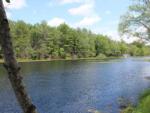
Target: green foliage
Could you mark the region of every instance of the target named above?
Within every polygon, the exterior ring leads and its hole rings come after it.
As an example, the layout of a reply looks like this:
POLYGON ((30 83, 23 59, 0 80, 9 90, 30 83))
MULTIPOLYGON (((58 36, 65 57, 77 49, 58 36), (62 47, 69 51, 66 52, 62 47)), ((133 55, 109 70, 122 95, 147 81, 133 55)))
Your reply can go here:
POLYGON ((150 54, 149 48, 150 49, 149 47, 144 45, 144 43, 137 42, 133 42, 130 46, 129 51, 130 55, 133 56, 146 56, 150 54))
POLYGON ((102 54, 100 54, 95 58, 101 59, 105 59, 106 57, 106 55, 105 55, 101 53, 102 54))
MULTIPOLYGON (((86 29, 74 29, 65 24, 61 24, 60 26, 56 27, 54 27, 48 26, 46 22, 44 21, 40 23, 32 25, 21 21, 13 22, 15 21, 9 21, 10 25, 13 44, 17 58, 22 59, 31 59, 35 60, 40 59, 56 59, 61 58, 65 59, 78 58, 86 58, 93 57, 104 58, 108 56, 121 56, 124 54, 130 54, 134 56, 139 55, 137 56, 144 55, 150 55, 149 48, 149 47, 144 45, 137 42, 135 42, 132 44, 127 44, 124 42, 117 42, 110 39, 109 37, 101 35, 94 34, 90 31, 86 29)), ((1 51, 1 47, 0 50, 0 57, 2 57, 1 51)))
POLYGON ((150 40, 150 17, 149 19, 150 15, 150 2, 144 2, 146 1, 150 1, 148 0, 133 0, 133 4, 129 6, 127 13, 126 12, 123 16, 122 14, 119 25, 119 31, 121 35, 125 35, 124 34, 129 37, 136 37, 140 39, 140 40, 142 39, 144 41, 150 40))
POLYGON ((145 91, 140 95, 139 99, 139 103, 136 107, 132 107, 130 106, 122 111, 122 113, 150 113, 150 106, 149 108, 150 102, 150 89, 149 89, 145 91))
POLYGON ((127 108, 121 111, 121 113, 133 113, 134 109, 132 106, 128 106, 127 108))
POLYGON ((96 56, 100 54, 101 53, 108 55, 110 50, 109 39, 104 36, 99 35, 99 37, 98 35, 95 41, 96 55, 96 56))
POLYGON ((145 90, 139 97, 139 100, 143 100, 145 98, 150 95, 150 89, 145 90))
POLYGON ((59 51, 59 55, 61 58, 65 58, 66 57, 65 53, 64 48, 60 48, 59 51))
POLYGON ((150 94, 148 97, 147 95, 144 99, 143 97, 143 101, 142 99, 135 111, 135 113, 150 113, 150 106, 149 108, 150 102, 150 94))

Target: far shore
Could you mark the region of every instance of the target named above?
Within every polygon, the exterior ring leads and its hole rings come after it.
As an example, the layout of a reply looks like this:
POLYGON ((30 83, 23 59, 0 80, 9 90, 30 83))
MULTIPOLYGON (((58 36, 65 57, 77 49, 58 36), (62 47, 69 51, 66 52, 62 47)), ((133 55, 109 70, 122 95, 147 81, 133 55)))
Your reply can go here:
MULTIPOLYGON (((95 60, 104 61, 113 59, 126 58, 122 56, 111 56, 109 57, 101 58, 97 57, 93 57, 83 58, 76 58, 72 59, 74 58, 60 59, 62 58, 54 59, 35 59, 37 60, 29 59, 18 59, 16 60, 20 63, 27 62, 43 62, 58 61, 69 61, 84 60, 95 60)), ((2 59, 0 59, 0 64, 4 63, 4 60, 2 59)), ((145 59, 144 61, 150 62, 150 59, 145 59)), ((141 57, 143 56, 133 56, 137 58, 141 57)))
MULTIPOLYGON (((121 57, 112 57, 100 58, 94 57, 91 57, 87 58, 78 58, 72 59, 74 58, 62 59, 41 59, 37 60, 29 59, 18 59, 16 60, 20 63, 27 62, 43 62, 56 61, 68 61, 81 60, 99 60, 103 61, 112 59, 123 58, 121 57)), ((4 60, 2 59, 0 59, 0 63, 4 63, 4 60)))

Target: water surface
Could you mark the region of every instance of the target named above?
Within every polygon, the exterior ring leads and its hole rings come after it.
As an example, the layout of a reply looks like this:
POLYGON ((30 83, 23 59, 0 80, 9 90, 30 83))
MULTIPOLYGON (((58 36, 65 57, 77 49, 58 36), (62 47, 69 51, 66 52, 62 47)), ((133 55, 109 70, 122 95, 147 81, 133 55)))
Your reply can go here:
MULTIPOLYGON (((37 106, 40 113, 88 113, 88 110, 92 109, 100 111, 103 113, 119 113, 119 107, 118 98, 122 97, 127 99, 134 103, 136 103, 139 93, 150 86, 150 81, 143 78, 146 76, 150 76, 150 63, 136 58, 127 58, 129 59, 110 60, 112 61, 103 62, 90 60, 88 61, 57 61, 47 62, 25 63, 20 64, 22 68, 22 72, 24 76, 24 81, 27 87, 27 89, 35 105, 37 106)), ((1 64, 0 66, 0 113, 22 113, 19 107, 9 82, 7 78, 7 75, 1 64)))

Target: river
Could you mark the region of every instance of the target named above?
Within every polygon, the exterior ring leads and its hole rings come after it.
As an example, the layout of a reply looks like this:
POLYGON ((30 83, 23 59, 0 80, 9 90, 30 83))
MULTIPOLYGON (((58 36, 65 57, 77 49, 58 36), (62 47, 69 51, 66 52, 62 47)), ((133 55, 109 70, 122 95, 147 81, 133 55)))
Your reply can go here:
MULTIPOLYGON (((67 61, 58 61, 44 62, 20 63, 21 66, 25 84, 26 84, 27 90, 31 97, 35 105, 37 106, 40 113, 87 113, 92 110, 97 110, 103 113, 119 113, 119 101, 118 103, 119 98, 124 98, 128 100, 133 103, 136 103, 138 99, 138 95, 144 90, 150 86, 150 81, 144 78, 147 76, 150 76, 150 62, 143 61, 143 58, 121 58, 123 59, 111 60, 103 62, 96 60, 67 61)), ((1 64, 0 67, 0 113, 21 113, 21 110, 17 102, 9 82, 7 78, 7 75, 1 64)))

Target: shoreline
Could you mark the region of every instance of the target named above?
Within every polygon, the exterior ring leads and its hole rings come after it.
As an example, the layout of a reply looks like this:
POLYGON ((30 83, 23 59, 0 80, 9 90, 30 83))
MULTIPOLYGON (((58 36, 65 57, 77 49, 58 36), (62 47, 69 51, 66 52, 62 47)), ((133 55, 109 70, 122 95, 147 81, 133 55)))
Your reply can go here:
MULTIPOLYGON (((74 58, 63 59, 59 58, 61 59, 57 58, 59 59, 38 59, 40 60, 36 59, 38 60, 28 59, 17 59, 18 64, 19 63, 23 63, 38 62, 44 62, 59 61, 71 61, 86 60, 96 60, 103 61, 115 59, 125 58, 122 56, 117 56, 119 57, 115 56, 117 57, 113 56, 109 56, 111 57, 100 58, 96 57, 81 58, 77 58, 73 59, 74 58)), ((2 59, 0 59, 0 64, 4 63, 4 60, 2 59)), ((150 62, 150 59, 145 59, 147 60, 143 60, 149 62, 150 62)), ((140 56, 135 56, 133 57, 137 58, 140 56)))
MULTIPOLYGON (((123 58, 121 57, 113 57, 99 58, 94 57, 90 57, 88 58, 80 58, 72 59, 74 58, 64 59, 42 59, 38 60, 26 59, 17 59, 17 62, 20 63, 24 63, 37 62, 45 62, 58 61, 71 61, 84 60, 101 60, 102 61, 114 59, 123 58)), ((2 59, 0 59, 0 64, 4 63, 4 60, 2 59)))

